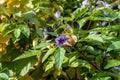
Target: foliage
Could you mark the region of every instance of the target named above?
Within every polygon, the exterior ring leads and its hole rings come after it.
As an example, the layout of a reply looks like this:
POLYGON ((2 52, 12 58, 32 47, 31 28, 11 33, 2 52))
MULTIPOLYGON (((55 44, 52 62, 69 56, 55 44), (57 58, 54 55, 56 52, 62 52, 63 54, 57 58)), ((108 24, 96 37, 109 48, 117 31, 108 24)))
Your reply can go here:
POLYGON ((119 0, 115 2, 112 0, 106 0, 101 1, 97 0, 1 0, 0 3, 0 80, 57 80, 114 80, 119 80, 120 78, 120 50, 120 10, 119 0))

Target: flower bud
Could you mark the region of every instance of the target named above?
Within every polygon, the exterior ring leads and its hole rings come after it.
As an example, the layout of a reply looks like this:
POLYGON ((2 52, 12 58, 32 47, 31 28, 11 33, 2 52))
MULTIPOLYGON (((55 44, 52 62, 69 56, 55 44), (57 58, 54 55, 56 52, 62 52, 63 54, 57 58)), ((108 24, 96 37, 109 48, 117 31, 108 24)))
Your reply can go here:
POLYGON ((60 18, 61 14, 58 10, 57 12, 56 10, 55 15, 56 18, 60 18))

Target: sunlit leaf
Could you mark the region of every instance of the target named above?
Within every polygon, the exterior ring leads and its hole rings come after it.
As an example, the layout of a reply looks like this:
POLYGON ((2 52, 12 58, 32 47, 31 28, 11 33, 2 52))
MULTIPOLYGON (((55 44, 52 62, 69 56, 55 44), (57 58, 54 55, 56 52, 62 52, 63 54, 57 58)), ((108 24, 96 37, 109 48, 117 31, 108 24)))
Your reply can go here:
POLYGON ((0 14, 4 14, 10 16, 10 12, 9 9, 8 9, 2 5, 0 3, 0 14))
POLYGON ((15 69, 16 73, 16 76, 20 76, 18 77, 22 76, 22 77, 26 75, 29 71, 31 69, 33 69, 33 67, 35 64, 37 60, 38 59, 34 56, 35 57, 31 57, 19 60, 15 61, 11 64, 8 65, 12 65, 13 69, 15 69))
POLYGON ((38 45, 38 38, 35 38, 32 42, 33 47, 37 45, 38 45))
POLYGON ((19 25, 19 27, 22 33, 28 38, 29 38, 30 34, 30 30, 28 26, 26 25, 19 25))
POLYGON ((0 26, 0 32, 4 31, 3 30, 3 24, 5 23, 1 23, 0 26))
POLYGON ((16 6, 19 5, 19 0, 7 0, 7 6, 9 9, 9 10, 13 12, 14 11, 14 7, 12 6, 16 6))
POLYGON ((41 52, 40 50, 27 50, 29 51, 25 51, 24 53, 13 60, 14 61, 26 58, 31 57, 42 53, 41 52))
POLYGON ((75 12, 72 14, 76 17, 74 18, 77 19, 80 17, 82 17, 82 15, 83 15, 87 12, 88 8, 87 7, 85 8, 77 8, 75 12))
POLYGON ((46 52, 42 59, 42 63, 43 62, 52 54, 54 53, 52 52, 54 52, 56 48, 51 48, 51 49, 47 51, 47 54, 46 52))
POLYGON ((103 38, 99 35, 96 35, 92 34, 94 35, 90 35, 86 38, 94 40, 101 42, 104 42, 103 38))
POLYGON ((80 25, 80 28, 82 28, 88 20, 88 17, 87 17, 85 18, 84 18, 78 21, 79 25, 80 25))
POLYGON ((29 20, 35 16, 37 14, 33 11, 29 11, 22 14, 22 15, 25 19, 29 20))
MULTIPOLYGON (((10 25, 8 22, 7 24, 5 24, 1 25, 1 32, 7 29, 10 25)), ((8 35, 9 34, 9 30, 7 33, 7 30, 6 33, 3 35, 8 35)), ((10 31, 14 31, 12 30, 10 30, 10 31)))
POLYGON ((42 42, 36 46, 33 47, 33 49, 39 49, 43 50, 44 49, 49 45, 51 44, 47 42, 42 42))
POLYGON ((70 53, 68 54, 70 55, 67 55, 69 59, 69 63, 73 62, 75 60, 80 56, 79 53, 75 52, 74 53, 72 52, 70 53))
POLYGON ((95 77, 97 78, 92 78, 89 80, 111 80, 111 77, 99 77, 101 78, 95 77))
POLYGON ((94 21, 113 21, 118 17, 113 18, 107 17, 99 17, 91 16, 87 19, 94 21))
POLYGON ((0 73, 0 80, 9 80, 9 79, 8 75, 4 73, 0 73))
POLYGON ((58 0, 0 0, 0 64, 0 80, 85 80, 83 79, 90 80, 113 80, 111 79, 119 80, 120 72, 118 68, 118 70, 114 69, 114 66, 120 66, 120 37, 120 17, 119 4, 119 0, 105 0, 101 1, 97 0, 58 0), (55 45, 55 38, 60 35, 64 35, 69 38, 65 45, 60 48, 55 45), (52 35, 54 38, 49 40, 44 38, 43 31, 44 28, 49 26, 53 28, 54 32, 49 28, 45 34, 52 35), (59 19, 56 19, 55 16, 56 11, 59 11, 61 15, 59 19), (104 12, 108 12, 108 15, 104 15, 104 12), (5 49, 5 54, 2 53, 5 49), (86 7, 80 7, 84 5, 86 7), (67 27, 69 23, 70 27, 67 27), (109 6, 110 3, 110 7, 109 6))
POLYGON ((0 0, 0 4, 2 4, 7 0, 0 0))
POLYGON ((55 63, 54 58, 52 57, 46 62, 44 68, 45 66, 45 71, 47 71, 52 68, 53 68, 53 67, 55 63))
POLYGON ((60 19, 63 19, 61 20, 71 21, 75 18, 68 17, 64 17, 60 19))
POLYGON ((12 35, 3 36, 5 35, 0 33, 0 43, 4 43, 5 44, 10 40, 11 36, 12 35))
POLYGON ((19 38, 21 33, 20 29, 18 28, 17 27, 14 31, 14 36, 17 38, 19 38))
POLYGON ((107 69, 115 66, 119 66, 120 64, 120 60, 119 60, 111 59, 113 60, 109 60, 107 64, 104 68, 107 69))
POLYGON ((24 11, 24 8, 27 3, 29 3, 30 0, 20 0, 20 10, 23 11, 24 11))
POLYGON ((117 42, 114 42, 108 46, 107 52, 108 51, 115 50, 119 50, 120 48, 120 41, 115 41, 117 42))
POLYGON ((18 17, 22 17, 22 13, 21 12, 17 12, 13 15, 16 15, 18 17))
POLYGON ((69 66, 74 67, 85 67, 90 69, 90 65, 87 61, 78 59, 74 60, 73 62, 71 62, 69 66))

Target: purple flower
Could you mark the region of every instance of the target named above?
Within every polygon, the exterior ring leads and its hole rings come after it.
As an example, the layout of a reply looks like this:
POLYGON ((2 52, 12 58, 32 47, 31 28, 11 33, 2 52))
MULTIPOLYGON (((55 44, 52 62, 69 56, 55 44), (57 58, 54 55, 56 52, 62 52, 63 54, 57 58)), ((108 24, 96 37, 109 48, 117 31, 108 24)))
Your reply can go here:
POLYGON ((119 70, 120 68, 120 66, 115 66, 114 68, 115 70, 119 70))
POLYGON ((88 34, 92 35, 97 34, 95 32, 91 32, 88 34))
POLYGON ((83 8, 90 5, 88 0, 84 0, 82 3, 82 8, 83 8))
MULTIPOLYGON (((106 2, 102 3, 104 4, 105 8, 111 8, 111 5, 106 2)), ((108 15, 110 13, 108 12, 104 12, 104 15, 108 15)))
POLYGON ((109 15, 109 12, 104 12, 104 15, 107 15, 105 16, 109 15))
POLYGON ((59 36, 59 37, 55 39, 56 43, 56 44, 58 47, 62 47, 62 45, 63 45, 67 42, 69 38, 68 38, 64 35, 63 35, 59 36))
MULTIPOLYGON (((99 2, 98 0, 96 4, 99 5, 95 8, 99 9, 102 9, 102 6, 106 8, 111 8, 112 6, 106 2, 104 2, 100 0, 99 2)), ((108 15, 110 13, 108 12, 104 12, 104 15, 108 15)))
POLYGON ((106 2, 104 2, 105 9, 106 8, 111 8, 111 5, 106 2))
POLYGON ((55 13, 55 17, 58 18, 60 18, 61 14, 60 11, 56 11, 55 13))

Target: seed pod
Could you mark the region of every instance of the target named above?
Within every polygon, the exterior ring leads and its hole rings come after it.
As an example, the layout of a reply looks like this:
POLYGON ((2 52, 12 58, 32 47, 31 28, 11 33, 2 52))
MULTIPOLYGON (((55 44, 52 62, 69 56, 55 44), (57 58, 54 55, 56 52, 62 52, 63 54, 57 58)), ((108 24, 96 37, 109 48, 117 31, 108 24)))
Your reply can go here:
POLYGON ((100 24, 103 26, 108 26, 109 24, 109 22, 105 21, 104 21, 100 24))
POLYGON ((76 6, 72 8, 71 12, 74 12, 77 8, 77 6, 76 6))
POLYGON ((73 21, 69 21, 65 24, 69 25, 69 27, 67 26, 69 28, 70 27, 79 28, 79 25, 77 21, 71 22, 73 21))
POLYGON ((74 29, 75 28, 79 28, 79 25, 77 21, 73 22, 74 29))
POLYGON ((50 34, 47 33, 50 32, 54 32, 53 28, 52 27, 48 27, 48 26, 44 28, 43 31, 43 35, 46 40, 50 40, 51 39, 56 37, 50 34))
POLYGON ((74 35, 71 35, 67 36, 69 39, 66 44, 66 45, 70 46, 74 46, 77 41, 77 37, 74 35))
POLYGON ((114 9, 118 9, 118 5, 120 4, 120 0, 117 0, 113 3, 111 3, 112 8, 114 9))
POLYGON ((120 18, 119 18, 115 20, 118 24, 120 22, 120 18))

